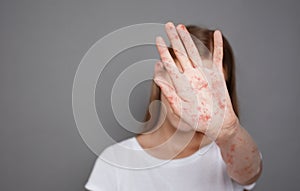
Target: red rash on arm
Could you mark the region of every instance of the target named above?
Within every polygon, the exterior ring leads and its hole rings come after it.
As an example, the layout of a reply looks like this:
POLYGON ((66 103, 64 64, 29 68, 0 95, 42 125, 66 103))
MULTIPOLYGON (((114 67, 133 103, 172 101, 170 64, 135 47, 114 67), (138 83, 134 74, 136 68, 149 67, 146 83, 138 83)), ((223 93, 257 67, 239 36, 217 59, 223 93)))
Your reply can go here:
POLYGON ((233 130, 235 132, 226 132, 226 130, 221 132, 216 142, 220 148, 222 156, 224 160, 227 165, 227 171, 230 176, 235 180, 241 184, 246 185, 250 184, 256 181, 260 175, 261 171, 261 166, 262 161, 261 160, 259 151, 254 141, 245 129, 237 123, 233 130))

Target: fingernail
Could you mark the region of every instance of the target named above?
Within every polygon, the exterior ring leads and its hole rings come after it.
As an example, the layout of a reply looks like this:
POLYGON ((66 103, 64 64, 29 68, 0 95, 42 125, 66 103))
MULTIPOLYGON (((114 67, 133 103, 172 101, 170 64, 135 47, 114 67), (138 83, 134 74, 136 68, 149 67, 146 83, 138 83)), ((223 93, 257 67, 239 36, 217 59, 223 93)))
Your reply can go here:
POLYGON ((166 28, 173 29, 174 28, 174 24, 171 22, 167 22, 165 25, 166 28))

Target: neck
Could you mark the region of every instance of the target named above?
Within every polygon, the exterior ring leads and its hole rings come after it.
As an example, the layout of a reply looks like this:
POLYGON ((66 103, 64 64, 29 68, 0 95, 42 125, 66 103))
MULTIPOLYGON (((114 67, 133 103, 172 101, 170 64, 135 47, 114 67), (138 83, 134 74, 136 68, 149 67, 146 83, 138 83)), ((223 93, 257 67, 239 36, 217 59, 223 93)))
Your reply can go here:
POLYGON ((158 122, 153 131, 150 132, 150 133, 138 136, 138 139, 144 149, 149 149, 148 151, 154 155, 160 158, 168 158, 171 156, 176 158, 180 158, 188 156, 194 153, 200 148, 206 144, 208 144, 208 139, 203 139, 206 137, 202 133, 193 131, 185 131, 179 130, 171 124, 169 120, 167 119, 162 120, 161 115, 158 122), (160 153, 164 153, 162 157, 160 153))
POLYGON ((182 150, 184 147, 184 150, 194 150, 194 149, 198 150, 200 144, 203 137, 203 134, 193 131, 194 130, 186 131, 178 130, 177 128, 172 125, 168 119, 165 119, 161 126, 156 127, 157 130, 153 132, 152 137, 156 140, 158 144, 162 144, 166 142, 166 146, 167 145, 175 150, 182 150))

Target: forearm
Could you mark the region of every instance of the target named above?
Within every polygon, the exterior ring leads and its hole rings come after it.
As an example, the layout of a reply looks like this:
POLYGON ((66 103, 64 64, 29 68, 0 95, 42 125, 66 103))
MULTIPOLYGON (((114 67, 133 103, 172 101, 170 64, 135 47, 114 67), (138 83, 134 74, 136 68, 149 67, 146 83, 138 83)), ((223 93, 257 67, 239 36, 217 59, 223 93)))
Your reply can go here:
POLYGON ((244 185, 252 183, 256 181, 260 174, 262 169, 262 163, 259 150, 258 150, 257 146, 252 138, 246 130, 240 125, 238 120, 234 127, 221 131, 216 141, 221 151, 222 156, 224 160, 227 165, 227 172, 229 176, 239 183, 244 185))

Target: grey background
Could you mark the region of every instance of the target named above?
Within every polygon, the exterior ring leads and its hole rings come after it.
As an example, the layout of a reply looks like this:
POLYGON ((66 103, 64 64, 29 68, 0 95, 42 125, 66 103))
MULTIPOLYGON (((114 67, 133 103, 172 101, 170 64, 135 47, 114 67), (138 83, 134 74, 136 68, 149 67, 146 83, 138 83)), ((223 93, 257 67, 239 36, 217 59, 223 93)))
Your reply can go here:
MULTIPOLYGON (((69 191, 82 190, 97 157, 88 148, 79 135, 73 117, 71 96, 73 79, 78 65, 86 51, 98 40, 105 35, 121 27, 137 23, 150 22, 164 23, 168 21, 187 24, 200 24, 208 27, 221 29, 233 47, 237 62, 237 79, 241 113, 241 122, 253 136, 262 152, 264 161, 264 170, 255 190, 297 190, 300 181, 299 170, 300 146, 298 138, 300 133, 299 124, 300 114, 299 110, 300 80, 299 46, 300 42, 299 5, 298 1, 240 1, 236 0, 224 1, 209 0, 203 1, 189 0, 185 1, 157 0, 145 1, 133 0, 111 1, 34 0, 22 1, 10 0, 1 1, 0 6, 0 134, 0 190, 40 190, 49 191, 58 190, 69 191)), ((118 127, 110 110, 103 107, 109 107, 108 96, 113 80, 126 64, 157 55, 153 46, 133 49, 117 56, 101 77, 97 87, 97 107, 107 129, 117 141, 133 135, 118 127)), ((135 118, 142 119, 149 82, 140 84, 133 92, 131 100, 136 100, 136 104, 130 104, 135 118)))

